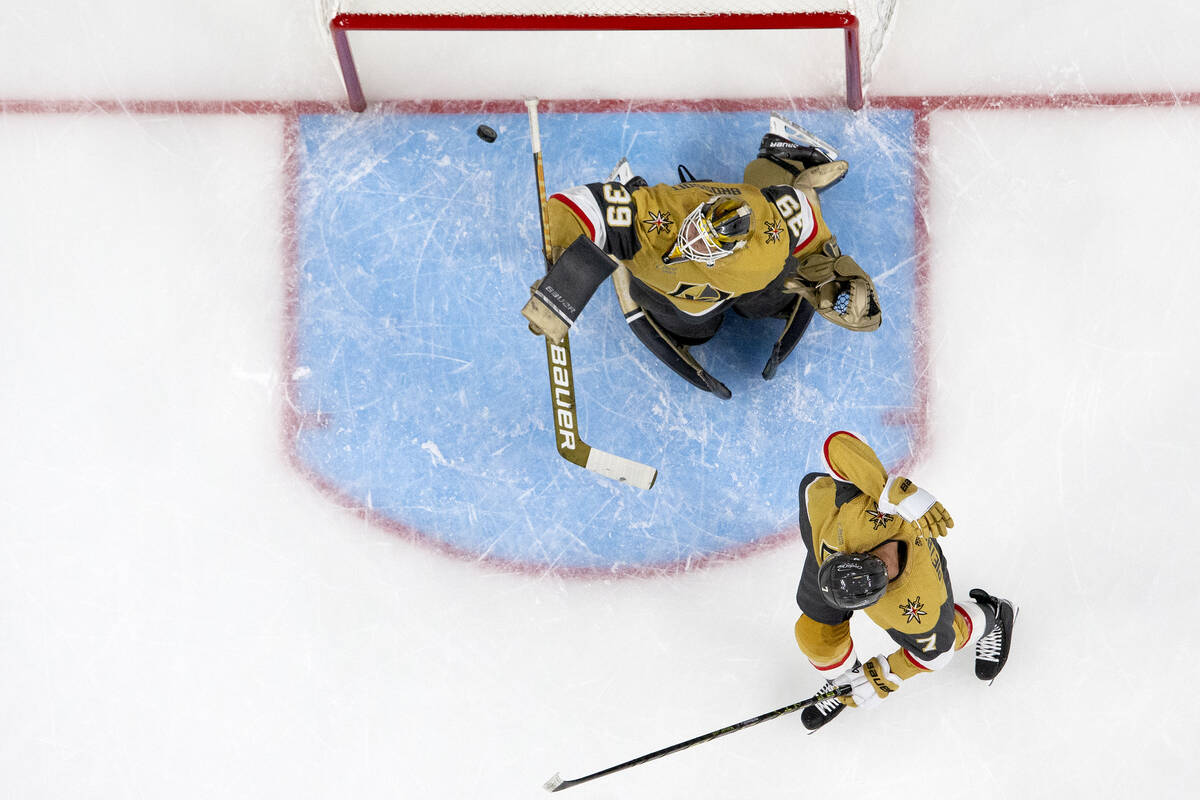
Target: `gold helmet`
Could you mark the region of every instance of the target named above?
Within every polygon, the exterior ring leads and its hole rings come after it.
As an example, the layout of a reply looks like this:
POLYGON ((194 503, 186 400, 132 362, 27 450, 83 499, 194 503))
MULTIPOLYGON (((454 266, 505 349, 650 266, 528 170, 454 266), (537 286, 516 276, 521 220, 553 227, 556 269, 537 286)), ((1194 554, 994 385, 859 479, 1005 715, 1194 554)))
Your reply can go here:
POLYGON ((678 263, 685 260, 692 260, 711 267, 716 261, 729 255, 746 245, 751 235, 752 223, 752 211, 747 203, 731 197, 718 197, 707 200, 698 206, 683 219, 675 246, 664 259, 664 263, 678 263))

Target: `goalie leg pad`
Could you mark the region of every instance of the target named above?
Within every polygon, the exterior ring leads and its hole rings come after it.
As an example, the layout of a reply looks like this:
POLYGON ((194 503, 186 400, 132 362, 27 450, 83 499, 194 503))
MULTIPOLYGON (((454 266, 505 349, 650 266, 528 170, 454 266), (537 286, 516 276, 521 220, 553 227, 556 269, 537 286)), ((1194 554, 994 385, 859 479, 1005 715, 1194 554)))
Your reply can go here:
POLYGON ((770 380, 775 374, 779 366, 792 352, 804 334, 814 314, 814 307, 801 297, 797 297, 790 314, 785 328, 773 346, 771 354, 763 369, 762 376, 765 380, 770 380))
POLYGON ((692 385, 704 391, 710 392, 722 399, 731 399, 732 393, 728 388, 704 369, 690 354, 686 347, 670 341, 669 335, 655 324, 644 312, 639 309, 631 314, 626 314, 626 320, 634 334, 654 355, 674 372, 692 385))
POLYGON ((839 181, 848 171, 848 163, 840 159, 835 148, 806 129, 773 113, 770 119, 769 132, 762 138, 756 160, 746 168, 743 182, 762 188, 771 185, 787 185, 815 190, 825 188, 839 181))
POLYGON ((692 385, 704 391, 710 392, 722 399, 729 399, 733 395, 728 388, 704 369, 690 354, 687 348, 675 341, 672 336, 655 323, 631 296, 629 272, 623 267, 619 267, 612 276, 615 291, 627 323, 635 335, 654 355, 674 372, 692 385))
POLYGON ((848 163, 841 160, 816 164, 810 167, 799 161, 759 157, 750 163, 744 170, 743 182, 761 188, 774 185, 791 185, 798 188, 823 189, 839 181, 848 172, 848 163))
POLYGON ((597 245, 584 235, 580 235, 562 254, 543 278, 532 287, 532 296, 521 313, 530 321, 530 328, 536 333, 542 333, 555 342, 560 342, 601 283, 611 275, 616 265, 597 245))

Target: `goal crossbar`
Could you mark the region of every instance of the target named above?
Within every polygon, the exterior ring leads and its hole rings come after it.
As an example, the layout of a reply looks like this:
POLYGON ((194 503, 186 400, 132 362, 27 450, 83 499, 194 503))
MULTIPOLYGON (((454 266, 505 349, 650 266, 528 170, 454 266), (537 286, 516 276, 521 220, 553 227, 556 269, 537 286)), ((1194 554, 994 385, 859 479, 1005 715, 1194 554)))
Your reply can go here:
POLYGON ((424 14, 339 13, 330 20, 330 27, 351 109, 357 112, 365 111, 367 104, 349 42, 348 31, 586 31, 617 30, 631 31, 840 29, 844 31, 846 99, 849 108, 857 110, 863 107, 858 18, 850 12, 822 12, 653 14, 610 15, 570 14, 424 14))

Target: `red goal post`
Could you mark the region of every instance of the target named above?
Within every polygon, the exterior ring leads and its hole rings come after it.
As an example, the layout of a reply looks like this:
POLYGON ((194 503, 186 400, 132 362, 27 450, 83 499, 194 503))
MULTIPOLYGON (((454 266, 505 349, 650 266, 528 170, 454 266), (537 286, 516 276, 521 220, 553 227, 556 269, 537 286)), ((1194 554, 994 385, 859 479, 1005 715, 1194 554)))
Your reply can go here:
POLYGON ((348 32, 355 31, 687 31, 710 30, 817 30, 840 29, 844 31, 846 102, 849 108, 857 110, 863 107, 863 97, 858 18, 853 13, 838 11, 805 12, 658 14, 433 14, 339 13, 330 20, 330 27, 351 109, 358 112, 365 110, 367 104, 349 42, 348 32))

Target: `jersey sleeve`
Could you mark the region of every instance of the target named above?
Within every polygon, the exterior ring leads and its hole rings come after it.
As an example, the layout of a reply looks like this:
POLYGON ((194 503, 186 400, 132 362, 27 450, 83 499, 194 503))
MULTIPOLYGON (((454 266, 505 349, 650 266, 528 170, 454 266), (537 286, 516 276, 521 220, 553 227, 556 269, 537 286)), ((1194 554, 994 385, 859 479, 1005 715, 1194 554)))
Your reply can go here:
POLYGON ((827 438, 823 447, 823 456, 829 473, 838 480, 854 484, 858 489, 872 498, 878 500, 889 475, 872 449, 855 434, 845 431, 836 431, 827 438))
POLYGON ((619 183, 594 183, 572 188, 552 195, 548 200, 551 247, 565 248, 582 232, 605 252, 621 260, 631 259, 640 247, 633 224, 637 213, 635 195, 619 183))
POLYGON ((815 199, 791 186, 779 185, 761 189, 763 196, 773 204, 782 217, 789 236, 790 254, 796 255, 831 237, 815 204, 815 199))

